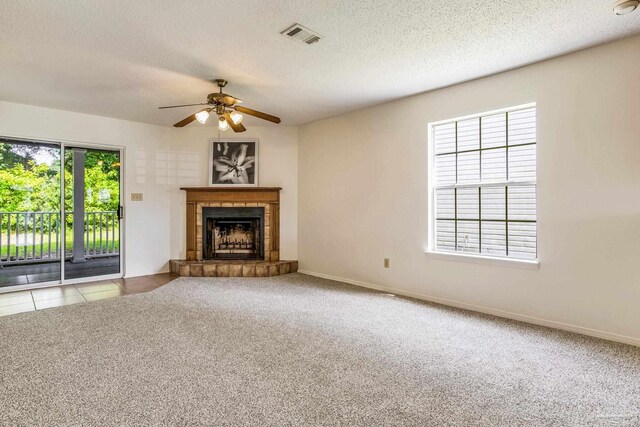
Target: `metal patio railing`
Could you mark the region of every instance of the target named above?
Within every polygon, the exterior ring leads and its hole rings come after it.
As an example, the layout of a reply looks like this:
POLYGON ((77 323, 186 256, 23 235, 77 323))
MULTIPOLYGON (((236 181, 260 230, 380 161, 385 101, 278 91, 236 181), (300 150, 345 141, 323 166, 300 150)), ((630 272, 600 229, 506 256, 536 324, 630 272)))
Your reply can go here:
MULTIPOLYGON (((73 245, 72 241, 73 233, 72 226, 73 212, 66 212, 66 222, 61 224, 61 212, 0 212, 0 265, 9 265, 60 260, 61 253, 65 253, 65 260, 73 255, 73 245), (65 227, 66 241, 62 246, 62 227, 65 227)), ((84 245, 85 259, 119 255, 120 243, 120 235, 118 211, 102 211, 100 212, 87 212, 84 216, 84 245)))

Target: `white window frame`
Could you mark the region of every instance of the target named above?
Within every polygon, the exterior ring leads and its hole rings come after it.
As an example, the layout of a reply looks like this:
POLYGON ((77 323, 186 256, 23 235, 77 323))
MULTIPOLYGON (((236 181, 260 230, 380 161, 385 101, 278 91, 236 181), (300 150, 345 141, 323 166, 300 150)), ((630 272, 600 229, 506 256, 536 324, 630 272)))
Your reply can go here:
MULTIPOLYGON (((435 185, 435 148, 434 127, 448 123, 504 113, 531 108, 538 108, 535 102, 480 113, 433 122, 428 124, 428 217, 428 245, 424 253, 435 259, 450 261, 468 262, 501 266, 518 267, 538 270, 540 262, 540 253, 538 244, 536 259, 522 259, 509 257, 438 250, 436 248, 436 216, 435 193, 438 188, 467 188, 471 187, 475 188, 496 185, 515 186, 522 185, 536 185, 536 207, 538 198, 537 183, 538 160, 536 158, 536 179, 527 181, 522 180, 516 181, 511 180, 479 183, 459 184, 440 186, 435 185)), ((536 117, 536 150, 538 142, 538 121, 536 117)), ((536 228, 538 231, 538 221, 536 221, 536 228)))

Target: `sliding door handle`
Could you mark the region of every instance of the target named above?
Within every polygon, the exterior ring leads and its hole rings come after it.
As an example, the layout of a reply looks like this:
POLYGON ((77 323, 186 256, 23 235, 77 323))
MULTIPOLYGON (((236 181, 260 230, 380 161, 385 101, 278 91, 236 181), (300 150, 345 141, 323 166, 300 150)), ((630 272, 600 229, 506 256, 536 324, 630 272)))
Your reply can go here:
POLYGON ((123 219, 124 209, 122 205, 120 205, 117 211, 118 219, 121 220, 123 219))

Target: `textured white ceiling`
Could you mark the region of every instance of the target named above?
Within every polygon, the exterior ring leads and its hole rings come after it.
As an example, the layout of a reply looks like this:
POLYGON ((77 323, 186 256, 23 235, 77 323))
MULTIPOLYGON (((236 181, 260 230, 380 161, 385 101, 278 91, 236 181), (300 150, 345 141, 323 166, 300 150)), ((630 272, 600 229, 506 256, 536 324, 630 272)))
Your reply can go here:
POLYGON ((202 102, 216 87, 207 80, 220 77, 231 81, 225 92, 244 99, 246 106, 281 116, 285 125, 296 125, 367 106, 498 72, 640 32, 640 11, 621 17, 614 16, 607 0, 354 0, 350 1, 308 0, 161 1, 145 0, 1 0, 0 5, 0 99, 5 100, 157 124, 169 125, 195 111, 191 108, 157 111, 160 105, 202 102), (278 33, 297 21, 325 36, 317 45, 308 46, 286 39, 278 33))

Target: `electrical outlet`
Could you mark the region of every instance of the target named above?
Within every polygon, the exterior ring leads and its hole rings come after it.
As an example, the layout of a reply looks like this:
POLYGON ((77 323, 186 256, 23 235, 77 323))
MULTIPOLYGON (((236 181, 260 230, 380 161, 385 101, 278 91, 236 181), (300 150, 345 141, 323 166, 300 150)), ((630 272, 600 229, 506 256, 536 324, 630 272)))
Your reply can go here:
POLYGON ((390 268, 390 262, 389 258, 384 258, 384 268, 390 268))
POLYGON ((143 193, 131 193, 131 201, 143 201, 143 193))

